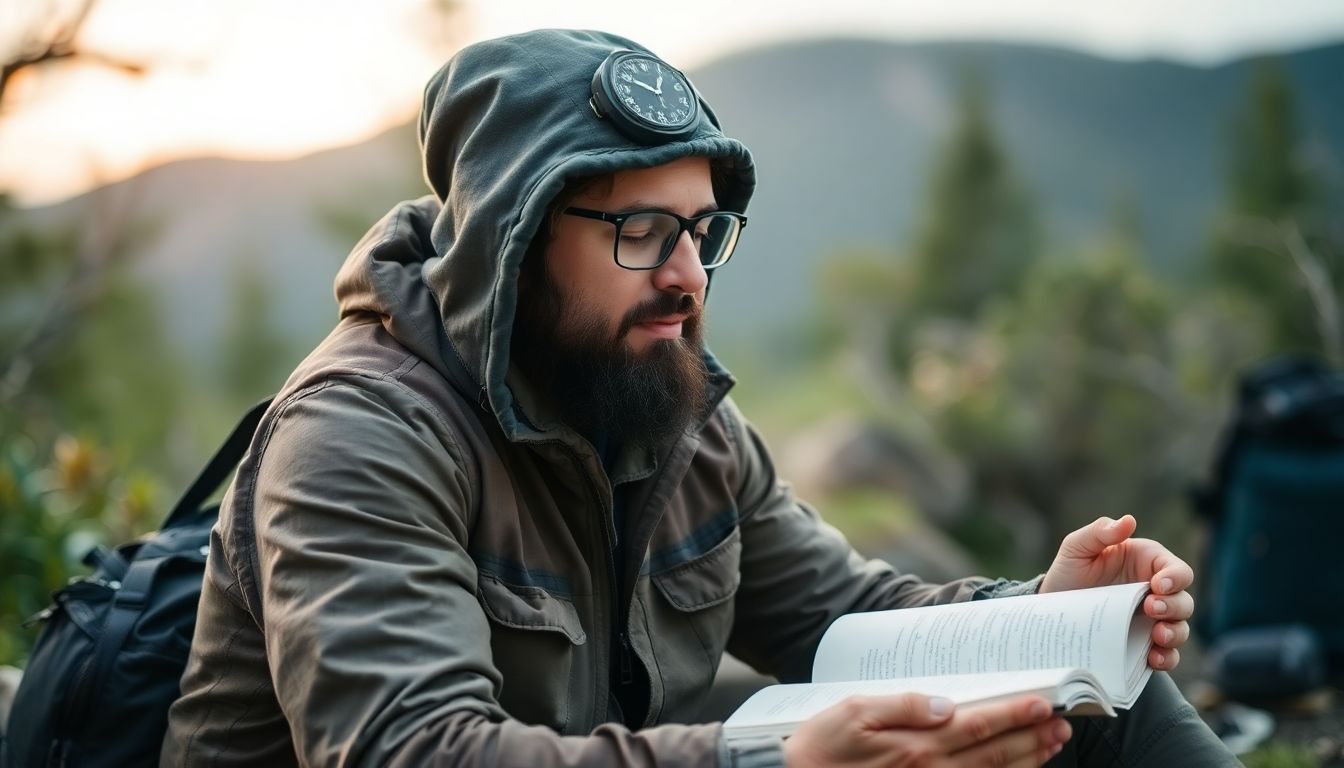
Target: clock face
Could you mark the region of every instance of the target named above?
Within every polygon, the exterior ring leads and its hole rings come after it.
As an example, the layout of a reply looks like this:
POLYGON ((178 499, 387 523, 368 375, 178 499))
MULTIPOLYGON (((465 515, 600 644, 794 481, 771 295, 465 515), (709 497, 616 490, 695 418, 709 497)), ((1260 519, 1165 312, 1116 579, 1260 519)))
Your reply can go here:
POLYGON ((655 58, 638 54, 630 54, 615 60, 611 69, 611 94, 628 116, 655 128, 674 130, 688 125, 696 115, 697 98, 689 84, 680 73, 655 58))

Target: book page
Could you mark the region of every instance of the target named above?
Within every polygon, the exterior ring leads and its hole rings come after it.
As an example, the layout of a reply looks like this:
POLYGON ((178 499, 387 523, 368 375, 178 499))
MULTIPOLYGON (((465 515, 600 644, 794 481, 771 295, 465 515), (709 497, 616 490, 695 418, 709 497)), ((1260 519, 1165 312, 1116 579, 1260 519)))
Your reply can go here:
POLYGON ((1145 582, 1049 594, 1021 596, 945 605, 845 615, 832 624, 824 636, 814 660, 813 682, 886 679, 1068 667, 1086 668, 1097 677, 1111 696, 1123 699, 1132 674, 1127 658, 1132 616, 1149 587, 1145 582))
POLYGON ((725 721, 724 730, 742 733, 752 731, 780 735, 791 732, 800 723, 851 695, 887 695, 911 692, 947 697, 960 705, 999 699, 1034 692, 1063 707, 1072 687, 1099 693, 1097 681, 1080 670, 1048 669, 978 675, 958 675, 890 680, 851 681, 807 684, 774 685, 757 692, 725 721))

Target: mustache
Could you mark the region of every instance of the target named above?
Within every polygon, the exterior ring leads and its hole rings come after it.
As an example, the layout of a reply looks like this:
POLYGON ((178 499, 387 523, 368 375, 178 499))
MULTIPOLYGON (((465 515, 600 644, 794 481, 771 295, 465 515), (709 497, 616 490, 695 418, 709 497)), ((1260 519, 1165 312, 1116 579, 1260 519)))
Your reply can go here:
POLYGON ((686 315, 685 324, 689 327, 695 327, 698 323, 703 307, 693 294, 676 295, 667 293, 660 293, 652 299, 638 305, 625 314, 618 329, 617 338, 623 338, 637 324, 676 314, 686 315))

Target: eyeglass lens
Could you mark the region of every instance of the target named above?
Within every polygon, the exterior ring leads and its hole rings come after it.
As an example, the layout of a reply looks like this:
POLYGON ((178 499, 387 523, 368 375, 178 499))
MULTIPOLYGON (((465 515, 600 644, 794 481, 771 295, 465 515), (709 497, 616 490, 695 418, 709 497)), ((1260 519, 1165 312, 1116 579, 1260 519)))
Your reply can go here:
MULTIPOLYGON (((658 265, 671 254, 682 231, 680 221, 674 216, 656 212, 644 212, 632 215, 623 221, 617 246, 617 261, 624 266, 634 268, 648 268, 658 265)), ((740 226, 737 218, 726 214, 712 214, 697 220, 691 230, 692 238, 697 246, 702 265, 706 267, 718 266, 726 260, 735 244, 740 226)))

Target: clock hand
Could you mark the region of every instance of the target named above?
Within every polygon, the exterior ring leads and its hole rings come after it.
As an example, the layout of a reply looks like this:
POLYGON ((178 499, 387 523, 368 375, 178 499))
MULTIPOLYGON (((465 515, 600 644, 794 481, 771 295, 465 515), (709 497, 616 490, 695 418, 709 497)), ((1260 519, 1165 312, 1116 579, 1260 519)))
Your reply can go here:
POLYGON ((663 80, 663 75, 661 72, 661 68, 659 65, 657 79, 655 85, 656 93, 661 96, 661 84, 663 80))
POLYGON ((636 84, 656 94, 660 92, 654 87, 644 82, 637 79, 632 78, 632 81, 636 84))

